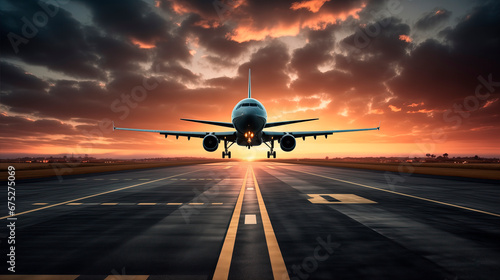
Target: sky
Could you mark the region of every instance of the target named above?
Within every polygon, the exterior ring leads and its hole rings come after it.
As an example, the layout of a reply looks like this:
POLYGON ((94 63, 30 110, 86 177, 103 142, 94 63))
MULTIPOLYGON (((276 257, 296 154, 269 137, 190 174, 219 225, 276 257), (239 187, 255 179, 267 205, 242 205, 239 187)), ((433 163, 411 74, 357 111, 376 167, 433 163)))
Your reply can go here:
MULTIPOLYGON (((225 128, 181 121, 185 118, 230 122, 233 106, 247 95, 248 68, 252 68, 252 95, 266 107, 269 122, 318 117, 317 121, 272 128, 276 131, 301 131, 363 128, 381 126, 380 131, 335 134, 328 137, 298 139, 296 149, 289 153, 277 150, 277 158, 308 158, 384 156, 423 156, 427 153, 454 156, 499 156, 500 116, 500 5, 499 1, 443 0, 348 0, 259 1, 241 0, 214 1, 156 0, 99 1, 95 0, 61 0, 23 1, 7 0, 0 3, 0 158, 27 155, 38 156, 67 154, 122 158, 190 156, 220 158, 222 148, 211 154, 203 149, 201 139, 167 137, 154 133, 112 131, 111 120, 119 127, 188 131, 225 131, 225 128)), ((233 157, 245 159, 264 158, 268 149, 265 145, 249 149, 235 145, 231 149, 233 157)))

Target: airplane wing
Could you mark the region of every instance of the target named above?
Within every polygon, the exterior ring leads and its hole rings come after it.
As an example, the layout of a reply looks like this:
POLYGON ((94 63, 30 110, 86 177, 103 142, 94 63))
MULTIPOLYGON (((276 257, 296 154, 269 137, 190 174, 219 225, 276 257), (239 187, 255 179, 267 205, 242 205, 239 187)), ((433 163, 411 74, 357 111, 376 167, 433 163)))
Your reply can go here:
POLYGON ((128 128, 123 128, 115 127, 113 122, 113 130, 135 131, 142 132, 153 132, 165 135, 166 139, 168 135, 172 135, 178 138, 179 136, 191 138, 191 137, 198 138, 204 138, 206 135, 211 134, 222 140, 235 141, 236 137, 236 131, 226 132, 197 132, 179 131, 157 130, 142 129, 128 128))
POLYGON ((271 122, 266 124, 265 127, 265 128, 278 126, 290 124, 302 122, 305 122, 315 120, 319 120, 319 118, 311 118, 313 119, 309 119, 295 120, 289 121, 271 122))
POLYGON ((305 141, 305 137, 309 137, 324 136, 330 135, 334 133, 351 132, 361 131, 380 130, 380 123, 378 127, 370 128, 357 129, 339 130, 312 131, 292 132, 272 132, 264 131, 263 134, 264 141, 276 140, 281 139, 284 135, 288 134, 292 135, 296 138, 300 138, 302 137, 305 141))
POLYGON ((219 126, 234 128, 233 124, 229 122, 218 122, 212 121, 200 120, 186 119, 182 119, 181 117, 181 120, 186 121, 202 123, 207 124, 219 126))

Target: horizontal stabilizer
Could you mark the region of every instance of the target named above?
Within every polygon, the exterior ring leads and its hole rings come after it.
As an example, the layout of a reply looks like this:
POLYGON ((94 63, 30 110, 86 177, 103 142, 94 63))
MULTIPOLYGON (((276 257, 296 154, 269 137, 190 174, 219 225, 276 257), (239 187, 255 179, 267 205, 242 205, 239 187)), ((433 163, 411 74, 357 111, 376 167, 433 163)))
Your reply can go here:
POLYGON ((315 120, 319 120, 319 118, 311 118, 313 119, 309 119, 295 120, 289 121, 273 122, 267 123, 265 127, 267 128, 272 127, 280 126, 285 125, 297 123, 311 121, 315 120))
POLYGON ((225 127, 234 128, 233 124, 228 122, 218 122, 212 121, 200 120, 186 119, 182 119, 180 120, 186 121, 195 122, 212 125, 220 126, 225 127))

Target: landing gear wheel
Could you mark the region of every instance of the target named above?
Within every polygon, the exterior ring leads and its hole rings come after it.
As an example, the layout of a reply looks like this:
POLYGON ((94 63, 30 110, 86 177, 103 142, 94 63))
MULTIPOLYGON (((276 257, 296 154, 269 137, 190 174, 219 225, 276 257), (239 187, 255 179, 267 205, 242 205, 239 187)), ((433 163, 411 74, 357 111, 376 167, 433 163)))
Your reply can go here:
POLYGON ((225 154, 226 154, 223 150, 222 155, 223 160, 225 158, 225 154))
POLYGON ((231 153, 230 150, 227 154, 228 158, 231 158, 231 153))
POLYGON ((274 158, 276 158, 276 151, 274 151, 274 140, 270 140, 271 144, 269 145, 265 142, 264 142, 270 149, 271 150, 267 152, 267 158, 270 158, 272 156, 274 158))

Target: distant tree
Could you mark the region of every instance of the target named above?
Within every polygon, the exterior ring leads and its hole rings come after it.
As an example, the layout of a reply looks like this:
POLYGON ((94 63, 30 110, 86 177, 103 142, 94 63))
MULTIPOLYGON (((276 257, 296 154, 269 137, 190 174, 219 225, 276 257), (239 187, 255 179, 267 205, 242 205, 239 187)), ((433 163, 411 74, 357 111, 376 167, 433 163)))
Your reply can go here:
POLYGON ((443 156, 444 158, 448 158, 449 154, 448 156, 448 153, 444 153, 443 156))
POLYGON ((431 156, 432 158, 436 158, 436 155, 432 154, 431 156))
POLYGON ((476 159, 479 159, 479 156, 477 155, 475 155, 474 158, 474 159, 478 160, 476 159))
POLYGON ((431 155, 432 154, 428 153, 427 152, 426 157, 431 157, 431 155))
POLYGON ((328 160, 330 158, 327 156, 326 155, 325 160, 328 160))

